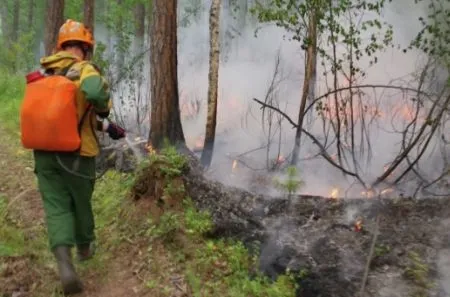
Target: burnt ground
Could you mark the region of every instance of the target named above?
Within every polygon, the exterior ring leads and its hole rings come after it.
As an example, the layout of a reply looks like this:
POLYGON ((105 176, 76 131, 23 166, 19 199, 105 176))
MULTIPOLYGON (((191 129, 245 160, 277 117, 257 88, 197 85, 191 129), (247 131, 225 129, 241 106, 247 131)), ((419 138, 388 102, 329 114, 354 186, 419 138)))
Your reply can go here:
MULTIPOLYGON (((192 156, 189 165, 183 176, 185 188, 199 208, 211 211, 216 226, 211 236, 221 237, 228 236, 243 240, 250 249, 259 255, 259 269, 274 279, 286 270, 296 273, 299 286, 297 295, 304 297, 346 297, 365 296, 388 297, 426 296, 441 297, 450 296, 450 233, 450 198, 414 200, 410 198, 388 199, 335 199, 307 196, 295 196, 290 200, 258 195, 236 188, 226 187, 219 183, 205 179, 201 168, 192 156), (359 295, 363 286, 364 293, 359 295), (368 275, 364 277, 367 269, 368 275)), ((149 168, 141 175, 134 189, 135 199, 151 194, 157 170, 149 168)))
MULTIPOLYGON (((267 197, 236 188, 231 188, 204 178, 202 170, 192 157, 180 181, 198 208, 210 210, 216 227, 208 236, 217 237, 232 237, 240 239, 254 252, 259 255, 259 268, 273 279, 287 270, 296 273, 299 286, 297 295, 305 297, 332 297, 357 296, 364 284, 364 296, 388 297, 427 296, 439 297, 450 296, 450 241, 449 237, 450 211, 449 198, 416 200, 407 198, 397 199, 330 199, 321 197, 297 196, 290 199, 267 197), (363 281, 370 254, 370 260, 367 280, 363 281)), ((160 296, 158 288, 152 290, 144 287, 142 280, 150 278, 154 272, 142 271, 144 245, 137 234, 116 246, 104 248, 103 260, 81 270, 81 276, 85 281, 87 289, 83 296, 160 296), (105 267, 98 267, 98 263, 103 263, 105 267)), ((25 241, 41 236, 43 219, 39 196, 36 191, 30 164, 23 160, 21 151, 16 152, 5 146, 6 141, 0 141, 0 192, 9 199, 8 220, 25 232, 25 241)), ((29 297, 33 296, 51 296, 57 285, 55 266, 43 261, 42 250, 28 250, 20 256, 0 256, 0 287, 3 291, 1 296, 29 297)), ((153 199, 138 199, 158 194, 153 190, 162 188, 158 184, 158 168, 149 168, 139 177, 132 192, 139 206, 137 210, 147 212, 154 210, 153 199)), ((169 272, 173 269, 163 247, 155 245, 159 257, 158 266, 169 272)), ((173 277, 168 274, 165 280, 169 285, 173 277)), ((128 216, 139 218, 137 213, 128 216)), ((102 236, 108 236, 107 229, 102 236)), ((182 292, 181 296, 191 296, 182 292)))

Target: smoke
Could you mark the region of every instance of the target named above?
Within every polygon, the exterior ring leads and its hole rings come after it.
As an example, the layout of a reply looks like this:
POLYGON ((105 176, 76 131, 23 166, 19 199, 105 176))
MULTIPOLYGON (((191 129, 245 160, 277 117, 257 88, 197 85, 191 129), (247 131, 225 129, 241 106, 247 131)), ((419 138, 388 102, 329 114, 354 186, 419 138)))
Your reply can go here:
MULTIPOLYGON (((273 76, 278 53, 280 58, 278 84, 273 99, 292 120, 297 120, 303 81, 304 55, 299 43, 285 38, 285 30, 272 25, 259 25, 249 16, 244 23, 233 19, 231 9, 225 5, 221 12, 221 59, 219 75, 219 97, 217 134, 210 176, 225 183, 246 188, 259 189, 264 192, 275 190, 268 185, 270 178, 255 187, 253 182, 267 172, 267 165, 276 161, 280 152, 282 159, 288 159, 294 144, 295 129, 285 120, 281 118, 281 126, 276 122, 280 119, 274 112, 270 152, 267 152, 267 124, 262 122, 262 111, 253 98, 264 99, 273 76), (259 34, 255 37, 256 28, 259 34)), ((402 134, 398 131, 407 125, 407 120, 414 115, 414 103, 410 100, 415 94, 406 94, 395 90, 369 89, 363 89, 365 93, 360 108, 368 108, 366 123, 356 122, 355 127, 355 142, 358 147, 358 172, 369 184, 379 177, 401 149, 402 134)), ((205 129, 209 54, 208 1, 187 26, 179 28, 179 79, 180 101, 183 117, 182 123, 188 146, 194 148, 201 145, 205 129)), ((298 167, 300 178, 304 183, 300 193, 329 196, 333 189, 338 189, 338 196, 360 196, 364 188, 352 177, 346 176, 317 154, 321 151, 307 136, 303 135, 298 167)), ((367 74, 358 84, 390 84, 416 88, 418 80, 414 76, 425 63, 425 57, 414 51, 404 53, 395 47, 378 55, 378 63, 371 67, 366 57, 357 62, 367 74)), ((383 18, 393 26, 395 43, 405 48, 421 27, 417 19, 423 12, 423 5, 397 1, 385 10, 383 18)), ((129 129, 136 126, 135 112, 147 104, 143 101, 131 107, 123 98, 140 93, 142 97, 148 97, 149 87, 148 52, 145 57, 143 85, 131 95, 130 83, 120 83, 116 91, 115 102, 116 109, 127 116, 126 124, 129 129)), ((442 155, 449 157, 448 147, 439 146, 434 138, 431 145, 422 158, 421 169, 431 180, 439 175, 443 168, 442 155)), ((323 124, 316 113, 310 113, 305 128, 321 142, 327 141, 327 151, 330 156, 337 156, 333 137, 325 137, 323 124)), ((322 76, 324 69, 318 65, 317 72, 316 97, 325 93, 332 84, 331 76, 322 76)), ((140 120, 143 124, 138 134, 145 138, 148 134, 148 111, 141 112, 140 120)), ((415 188, 404 182, 399 189, 406 195, 414 194, 415 188)), ((419 122, 427 118, 423 107, 418 115, 419 122)), ((347 87, 349 81, 339 78, 339 87, 347 87)), ((181 5, 179 14, 183 17, 185 3, 181 5)), ((347 168, 355 169, 350 159, 347 168)), ((413 179, 411 185, 417 185, 417 179, 413 179)), ((331 97, 328 102, 333 108, 331 97)), ((148 39, 144 42, 148 48, 148 39)), ((399 193, 388 191, 393 195, 399 193)))
MULTIPOLYGON (((279 62, 276 90, 271 98, 292 120, 297 121, 304 74, 304 53, 298 42, 290 41, 284 29, 268 25, 259 25, 250 17, 244 23, 235 21, 229 7, 224 6, 221 12, 221 60, 219 74, 219 100, 216 138, 212 165, 207 176, 224 183, 249 189, 266 194, 279 194, 272 184, 272 178, 284 179, 286 175, 279 172, 268 172, 267 165, 273 165, 289 159, 294 143, 295 131, 286 120, 274 113, 270 151, 267 150, 268 126, 263 121, 260 106, 252 98, 264 99, 274 75, 279 55, 279 62), (254 31, 259 28, 257 38, 254 31)), ((366 110, 366 121, 363 125, 359 120, 355 125, 355 139, 360 176, 369 183, 379 177, 402 149, 402 135, 399 131, 405 128, 413 115, 417 116, 419 124, 425 120, 429 107, 426 102, 419 113, 415 115, 415 101, 411 100, 417 94, 391 90, 366 88, 359 111, 366 110)), ((210 1, 204 1, 203 8, 185 27, 181 26, 178 31, 179 42, 178 61, 180 102, 183 128, 187 144, 192 149, 202 147, 205 128, 208 84, 209 41, 208 10, 210 1)), ((394 1, 385 11, 383 18, 393 26, 395 44, 400 44, 400 49, 395 47, 377 55, 379 62, 372 67, 366 57, 357 62, 367 74, 358 84, 376 84, 397 85, 417 88, 419 80, 418 74, 426 63, 426 57, 415 51, 402 52, 420 29, 419 16, 424 14, 424 6, 407 1, 394 1)), ((340 197, 360 197, 365 190, 353 177, 343 175, 340 170, 332 166, 318 154, 320 150, 307 136, 303 135, 299 163, 297 167, 303 185, 298 192, 302 194, 330 196, 331 191, 340 197)), ((144 61, 142 85, 136 87, 133 81, 119 82, 114 90, 115 111, 123 117, 127 129, 144 138, 148 136, 149 126, 147 101, 143 100, 136 104, 133 100, 138 94, 143 98, 149 98, 150 75, 147 51, 144 61), (136 111, 141 113, 138 126, 136 111)), ((432 140, 420 161, 421 174, 432 180, 438 177, 446 165, 442 160, 450 160, 449 146, 443 146, 439 139, 447 127, 443 127, 432 140)), ((272 238, 262 253, 262 266, 272 261, 264 255, 276 255, 283 249, 276 244, 280 241, 290 241, 289 235, 294 229, 281 218, 268 227, 272 238)), ((326 145, 328 154, 336 158, 335 139, 325 134, 330 131, 329 124, 325 130, 317 112, 308 114, 305 129, 326 145)), ((388 189, 383 195, 415 194, 418 178, 411 174, 396 190, 388 189)), ((323 66, 317 66, 316 98, 325 93, 332 84, 331 76, 322 76, 323 66)), ((436 92, 443 88, 448 73, 444 71, 427 80, 427 86, 436 92)), ((449 252, 443 249, 439 269, 443 279, 449 279, 448 264, 445 260, 449 252)), ((348 225, 358 217, 360 209, 348 208, 343 220, 348 225)), ((99 39, 111 45, 110 39, 103 31, 99 39)), ((349 82, 340 77, 337 87, 346 87, 349 82)), ((345 269, 353 268, 350 254, 345 269)), ((349 157, 348 168, 355 169, 349 157)), ((185 1, 179 11, 183 17, 185 1)), ((329 98, 325 101, 332 107, 333 100, 329 98)), ((394 179, 402 167, 392 173, 394 179)), ((413 149, 411 157, 419 152, 413 149)), ((271 115, 265 110, 266 119, 271 115)), ((146 39, 144 49, 149 47, 146 39)), ((98 24, 96 30, 102 30, 98 24)))

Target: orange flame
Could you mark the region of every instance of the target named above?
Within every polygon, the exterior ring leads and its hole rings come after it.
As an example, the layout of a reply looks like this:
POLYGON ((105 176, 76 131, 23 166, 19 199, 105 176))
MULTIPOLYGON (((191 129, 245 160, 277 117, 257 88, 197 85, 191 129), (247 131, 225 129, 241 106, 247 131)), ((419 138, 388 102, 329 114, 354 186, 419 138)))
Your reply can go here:
POLYGON ((234 160, 232 166, 232 172, 236 172, 235 171, 237 168, 237 162, 238 164, 237 160, 234 160))
POLYGON ((279 164, 280 164, 284 163, 286 159, 285 159, 283 155, 279 155, 281 156, 278 156, 276 163, 279 164))
POLYGON ((360 218, 358 218, 355 223, 354 228, 355 232, 359 232, 361 231, 363 226, 362 223, 362 219, 360 218))
POLYGON ((146 149, 149 154, 155 154, 156 152, 152 145, 150 144, 149 144, 145 146, 146 149))
POLYGON ((330 197, 333 199, 337 199, 339 194, 339 190, 338 188, 334 188, 331 192, 330 197))
POLYGON ((390 193, 394 191, 392 188, 388 188, 386 189, 385 189, 381 191, 381 195, 390 193))
POLYGON ((369 190, 367 191, 362 191, 361 194, 366 197, 369 198, 370 198, 374 197, 375 193, 373 190, 369 190))

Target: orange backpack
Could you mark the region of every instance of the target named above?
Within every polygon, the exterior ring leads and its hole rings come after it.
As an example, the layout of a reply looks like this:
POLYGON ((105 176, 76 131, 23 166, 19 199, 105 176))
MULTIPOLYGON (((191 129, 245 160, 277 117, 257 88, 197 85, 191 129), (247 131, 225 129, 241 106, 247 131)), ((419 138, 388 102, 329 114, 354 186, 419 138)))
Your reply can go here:
POLYGON ((51 75, 49 76, 37 75, 35 71, 27 76, 27 83, 23 100, 21 107, 20 114, 21 142, 23 146, 28 149, 50 151, 58 151, 63 152, 76 151, 80 148, 81 142, 77 115, 76 98, 77 87, 75 83, 63 75, 51 75))

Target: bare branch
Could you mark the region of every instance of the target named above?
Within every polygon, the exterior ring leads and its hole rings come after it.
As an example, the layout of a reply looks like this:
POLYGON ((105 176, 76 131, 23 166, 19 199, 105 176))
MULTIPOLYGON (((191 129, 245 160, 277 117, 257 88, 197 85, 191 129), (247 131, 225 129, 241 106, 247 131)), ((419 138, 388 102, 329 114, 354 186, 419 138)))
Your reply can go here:
MULTIPOLYGON (((310 133, 304 129, 302 127, 302 133, 303 133, 309 137, 313 142, 315 144, 320 148, 321 154, 329 163, 346 174, 354 177, 357 178, 360 183, 366 188, 367 188, 364 182, 359 175, 344 168, 335 162, 327 152, 324 146, 320 143, 316 137, 315 137, 310 133)), ((255 98, 252 99, 261 105, 263 106, 261 108, 267 107, 281 114, 293 127, 293 128, 297 128, 298 126, 288 115, 279 109, 270 105, 267 104, 255 98)))

